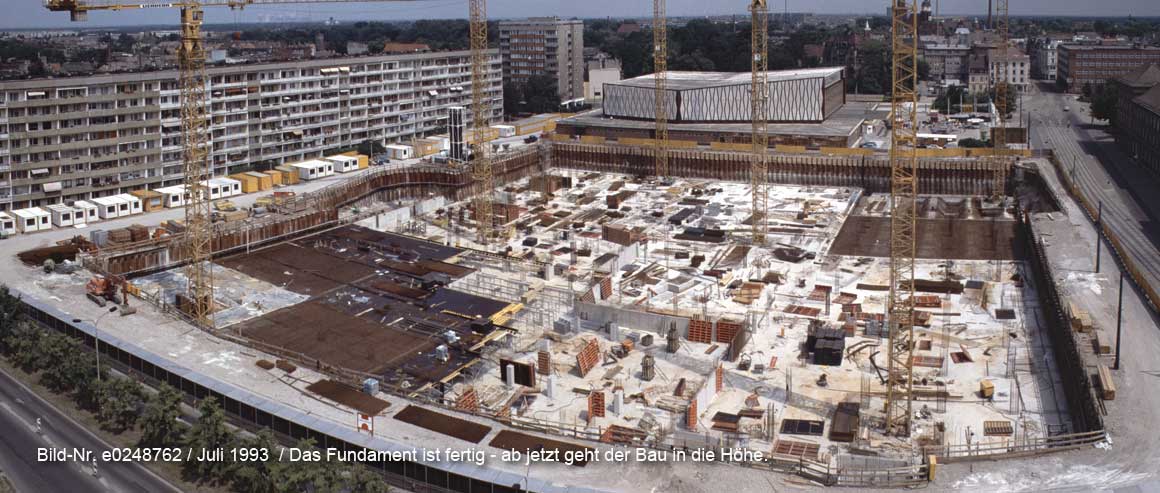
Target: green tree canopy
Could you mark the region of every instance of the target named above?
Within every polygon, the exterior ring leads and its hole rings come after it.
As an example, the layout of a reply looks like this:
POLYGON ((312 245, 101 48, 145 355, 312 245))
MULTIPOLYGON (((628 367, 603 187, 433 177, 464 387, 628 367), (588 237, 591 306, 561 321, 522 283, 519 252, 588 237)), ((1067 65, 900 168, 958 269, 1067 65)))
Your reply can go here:
POLYGON ((142 435, 140 441, 142 446, 170 446, 181 443, 185 432, 177 421, 180 411, 181 397, 177 390, 167 384, 162 384, 156 393, 148 399, 141 417, 141 425, 142 435))

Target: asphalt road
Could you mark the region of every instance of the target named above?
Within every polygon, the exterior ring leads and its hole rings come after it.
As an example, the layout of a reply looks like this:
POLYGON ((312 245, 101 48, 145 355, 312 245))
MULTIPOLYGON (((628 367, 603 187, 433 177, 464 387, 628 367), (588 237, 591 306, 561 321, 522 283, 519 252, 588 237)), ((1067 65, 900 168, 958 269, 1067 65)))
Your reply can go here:
POLYGON ((1145 173, 1123 153, 1105 129, 1105 124, 1091 124, 1087 104, 1076 101, 1075 96, 1051 92, 1036 91, 1031 96, 1024 98, 1025 108, 1032 117, 1032 145, 1037 148, 1053 148, 1065 169, 1074 169, 1073 175, 1089 200, 1103 202, 1103 219, 1121 239, 1128 252, 1138 264, 1152 286, 1160 288, 1160 230, 1156 219, 1160 217, 1160 182, 1145 173))
POLYGON ((38 449, 87 449, 97 456, 111 447, 77 423, 64 415, 7 374, 0 370, 0 462, 0 466, 18 492, 167 492, 179 490, 137 463, 97 462, 95 475, 92 461, 83 462, 72 460, 53 462, 38 462, 38 449), (36 418, 41 418, 41 428, 37 430, 36 418))

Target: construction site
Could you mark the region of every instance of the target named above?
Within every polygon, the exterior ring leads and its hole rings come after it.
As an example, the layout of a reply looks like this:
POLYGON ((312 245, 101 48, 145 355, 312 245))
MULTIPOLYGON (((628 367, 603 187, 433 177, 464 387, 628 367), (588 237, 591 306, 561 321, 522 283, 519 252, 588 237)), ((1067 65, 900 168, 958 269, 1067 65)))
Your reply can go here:
MULTIPOLYGON (((376 467, 433 491, 674 491, 712 491, 741 477, 739 491, 764 490, 762 475, 802 478, 813 486, 910 487, 933 482, 939 464, 1086 448, 1105 440, 1099 408, 1114 384, 1084 358, 1110 350, 1108 337, 1058 294, 1035 222, 1061 214, 1060 198, 1048 184, 1049 159, 1007 145, 981 156, 920 153, 915 140, 919 109, 912 70, 899 70, 889 112, 892 144, 888 152, 827 152, 776 145, 776 83, 757 55, 753 72, 721 79, 745 81, 737 112, 748 116, 744 140, 724 145, 669 145, 670 106, 652 97, 666 90, 663 51, 654 76, 624 84, 641 104, 618 110, 649 126, 639 137, 577 132, 583 117, 531 145, 500 153, 480 144, 469 162, 375 167, 311 191, 266 204, 264 216, 211 222, 195 179, 185 220, 146 227, 150 232, 98 247, 82 238, 22 253, 23 264, 4 266, 5 282, 31 300, 36 317, 81 338, 146 380, 170 381, 197 398, 220 395, 231 418, 342 449, 465 449, 594 452, 630 447, 655 452, 731 450, 713 461, 609 462, 591 458, 567 464, 386 462, 376 467), (108 302, 132 306, 112 323, 91 324, 108 302)), ((817 121, 841 114, 840 70, 819 71, 817 121)), ((893 9, 896 45, 915 44, 913 3, 898 1, 893 9)), ((846 146, 862 119, 843 127, 834 141, 846 146)), ((752 4, 753 23, 768 23, 764 0, 752 4)), ((913 51, 898 50, 895 67, 916 66, 913 51)), ((480 143, 488 123, 478 111, 471 129, 480 143)), ((487 40, 473 21, 473 49, 487 40)), ((755 53, 769 41, 754 33, 755 53)))

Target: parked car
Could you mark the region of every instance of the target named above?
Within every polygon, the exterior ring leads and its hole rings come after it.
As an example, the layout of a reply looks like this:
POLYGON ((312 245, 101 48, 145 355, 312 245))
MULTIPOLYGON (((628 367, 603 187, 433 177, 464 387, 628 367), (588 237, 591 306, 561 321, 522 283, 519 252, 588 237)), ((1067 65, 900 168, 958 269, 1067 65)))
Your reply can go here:
POLYGON ((872 142, 866 142, 862 144, 859 147, 863 149, 878 149, 879 147, 878 143, 872 142))

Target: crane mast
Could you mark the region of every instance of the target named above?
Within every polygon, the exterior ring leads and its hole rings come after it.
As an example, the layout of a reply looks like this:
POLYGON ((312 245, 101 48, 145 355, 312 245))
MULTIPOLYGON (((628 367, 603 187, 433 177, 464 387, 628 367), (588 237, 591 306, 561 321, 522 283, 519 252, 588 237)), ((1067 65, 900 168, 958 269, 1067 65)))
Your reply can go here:
POLYGON ((470 40, 472 79, 472 105, 473 123, 472 136, 474 157, 471 163, 471 169, 477 192, 474 198, 474 204, 478 226, 478 241, 485 246, 489 243, 493 235, 493 212, 492 193, 494 189, 494 177, 487 134, 489 127, 491 110, 487 93, 489 63, 487 50, 488 42, 486 0, 469 0, 470 40))
POLYGON ((1008 105, 1010 64, 1008 57, 1009 51, 1009 0, 996 0, 996 28, 999 38, 996 56, 999 62, 994 70, 995 84, 995 104, 998 115, 992 134, 993 143, 995 151, 994 166, 993 197, 999 198, 1005 195, 1007 170, 1010 162, 1005 155, 1008 143, 1005 123, 1009 109, 1008 105))
POLYGON ((909 436, 913 398, 913 383, 912 372, 913 346, 914 278, 916 251, 916 208, 918 188, 917 163, 918 100, 917 13, 917 0, 894 0, 892 11, 892 82, 891 111, 892 137, 890 154, 891 170, 891 202, 890 288, 887 311, 887 323, 889 328, 887 389, 885 431, 887 435, 909 436))
POLYGON ((752 215, 753 241, 755 245, 763 245, 768 230, 766 217, 768 210, 768 113, 770 94, 768 80, 768 9, 767 0, 754 0, 750 6, 751 16, 751 65, 752 77, 751 81, 752 147, 750 178, 752 193, 752 215))
POLYGON ((655 125, 655 174, 662 182, 669 177, 669 145, 668 126, 669 118, 667 100, 667 25, 666 0, 653 0, 653 40, 655 125))
POLYGON ((213 329, 213 294, 214 286, 211 263, 212 253, 212 222, 209 193, 204 183, 212 174, 208 163, 207 144, 208 127, 205 97, 205 53, 200 28, 203 18, 203 11, 196 0, 181 8, 181 45, 178 53, 180 72, 180 105, 184 183, 189 197, 185 210, 186 234, 189 263, 186 268, 188 283, 185 313, 198 323, 213 329))

